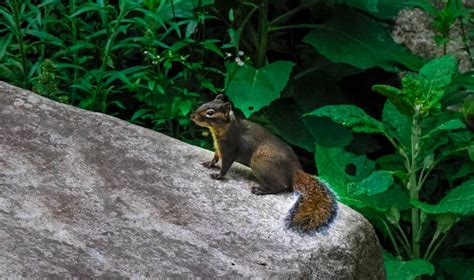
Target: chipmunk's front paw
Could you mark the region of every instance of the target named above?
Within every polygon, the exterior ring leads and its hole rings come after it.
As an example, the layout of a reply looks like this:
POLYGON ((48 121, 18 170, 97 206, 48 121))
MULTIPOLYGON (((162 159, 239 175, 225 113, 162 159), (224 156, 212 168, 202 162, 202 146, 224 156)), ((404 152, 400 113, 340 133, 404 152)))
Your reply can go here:
POLYGON ((207 168, 210 169, 214 168, 215 167, 215 163, 211 161, 207 162, 203 162, 202 165, 207 168))
POLYGON ((271 193, 269 192, 263 188, 261 187, 259 187, 255 186, 251 188, 251 193, 257 195, 263 195, 271 193))
POLYGON ((222 176, 218 173, 213 173, 215 174, 211 174, 210 177, 215 180, 224 180, 224 177, 222 176))

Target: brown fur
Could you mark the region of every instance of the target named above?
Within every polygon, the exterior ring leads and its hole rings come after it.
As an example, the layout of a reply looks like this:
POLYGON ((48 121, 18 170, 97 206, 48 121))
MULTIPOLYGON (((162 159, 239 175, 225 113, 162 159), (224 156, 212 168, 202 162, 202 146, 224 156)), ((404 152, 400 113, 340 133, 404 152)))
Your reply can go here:
POLYGON ((234 161, 250 166, 260 185, 252 187, 252 193, 258 195, 273 194, 293 189, 301 195, 286 219, 289 228, 306 233, 315 232, 327 224, 334 218, 337 206, 333 194, 318 180, 303 172, 300 164, 293 150, 286 144, 259 125, 244 119, 239 119, 234 116, 230 103, 224 101, 222 95, 218 95, 214 100, 200 106, 191 116, 193 121, 197 124, 210 129, 214 141, 215 153, 213 160, 202 164, 208 168, 212 168, 220 159, 221 163, 220 173, 210 175, 213 179, 222 180, 234 161))
POLYGON ((292 220, 293 224, 302 230, 311 230, 320 228, 328 223, 334 215, 335 203, 334 198, 322 183, 303 171, 297 171, 294 176, 294 180, 293 184, 294 190, 301 194, 301 201, 298 208, 294 214, 292 220))

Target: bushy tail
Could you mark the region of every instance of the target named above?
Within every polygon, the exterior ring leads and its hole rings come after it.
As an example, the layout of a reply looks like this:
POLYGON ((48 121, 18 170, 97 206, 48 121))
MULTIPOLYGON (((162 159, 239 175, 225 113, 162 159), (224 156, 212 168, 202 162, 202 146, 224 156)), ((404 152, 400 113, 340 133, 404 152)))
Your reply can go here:
POLYGON ((291 209, 286 219, 286 223, 287 227, 298 232, 312 234, 326 227, 335 218, 337 211, 337 202, 334 195, 323 182, 302 171, 296 171, 293 181, 293 187, 298 197, 297 201, 291 209))

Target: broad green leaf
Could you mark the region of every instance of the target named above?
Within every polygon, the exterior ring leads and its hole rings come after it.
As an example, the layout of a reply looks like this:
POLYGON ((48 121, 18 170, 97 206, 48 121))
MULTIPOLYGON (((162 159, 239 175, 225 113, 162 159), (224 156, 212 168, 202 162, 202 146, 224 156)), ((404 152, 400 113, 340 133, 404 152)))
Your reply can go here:
POLYGON ((421 8, 425 10, 431 10, 433 7, 431 3, 427 0, 378 0, 377 8, 378 12, 370 13, 374 16, 381 19, 390 19, 397 15, 400 10, 407 8, 412 8, 416 7, 421 8))
POLYGON ((378 0, 334 0, 335 4, 343 4, 343 3, 356 8, 366 11, 376 13, 378 12, 377 3, 378 5, 378 0))
MULTIPOLYGON (((320 70, 314 70, 318 71, 318 75, 303 75, 299 79, 293 78, 289 81, 287 85, 281 94, 281 98, 270 105, 267 111, 271 119, 271 122, 285 139, 290 142, 304 148, 309 151, 314 151, 314 143, 331 147, 343 147, 349 144, 352 140, 352 134, 351 130, 340 125, 327 118, 311 118, 303 117, 304 114, 322 106, 346 101, 342 92, 337 86, 338 80, 327 75, 320 70), (299 145, 303 142, 304 146, 299 145)), ((336 68, 342 71, 345 67, 336 68)), ((331 64, 329 60, 323 60, 331 64)))
POLYGON ((361 109, 356 106, 352 105, 330 105, 315 110, 305 115, 306 116, 325 117, 329 117, 335 122, 342 124, 343 126, 350 127, 353 131, 357 132, 374 133, 382 133, 384 130, 383 124, 367 114, 361 109))
MULTIPOLYGON (((343 200, 348 199, 352 199, 351 191, 356 184, 366 178, 374 171, 375 163, 364 156, 357 156, 348 152, 341 148, 330 148, 319 145, 317 145, 315 154, 318 171, 321 178, 329 183, 332 188, 343 200)), ((357 204, 361 202, 352 201, 348 204, 356 203, 357 204)))
POLYGON ((410 8, 417 7, 425 9, 431 9, 431 4, 426 0, 354 0, 333 0, 335 4, 339 4, 344 3, 348 5, 359 9, 367 12, 378 18, 383 19, 388 19, 392 18, 397 15, 399 11, 406 8, 410 8))
POLYGON ((403 190, 401 186, 395 183, 389 189, 385 191, 371 196, 366 199, 369 201, 371 208, 378 210, 379 212, 383 212, 393 207, 401 211, 406 210, 411 208, 409 196, 407 192, 403 190))
POLYGON ((405 170, 404 159, 403 157, 398 154, 388 154, 390 155, 385 155, 380 157, 377 159, 377 163, 379 164, 382 169, 395 172, 405 170))
POLYGON ((461 120, 457 119, 452 119, 441 124, 430 131, 427 135, 423 136, 423 138, 428 138, 434 136, 432 135, 438 132, 454 130, 461 129, 466 129, 466 126, 461 120))
POLYGON ((187 99, 185 100, 180 101, 178 106, 179 106, 180 111, 183 116, 187 116, 191 109, 192 105, 192 104, 191 100, 187 99))
POLYGON ((388 100, 387 101, 384 106, 382 117, 385 126, 385 130, 390 137, 394 138, 401 144, 403 148, 408 149, 411 145, 411 127, 412 123, 409 117, 399 112, 395 105, 388 100))
POLYGON ((235 106, 243 111, 247 118, 253 113, 268 105, 279 97, 281 92, 288 82, 289 76, 295 63, 287 61, 278 61, 265 66, 259 69, 247 64, 241 67, 236 64, 231 64, 230 69, 230 74, 227 94, 235 106))
POLYGON ((335 14, 331 19, 315 28, 310 33, 306 35, 303 41, 316 48, 319 52, 327 57, 334 62, 350 64, 360 68, 365 69, 376 67, 380 67, 388 71, 399 71, 399 64, 416 71, 421 65, 421 59, 410 53, 403 47, 395 43, 390 35, 383 27, 373 20, 363 14, 348 8, 339 8, 335 14))
POLYGON ((457 222, 459 218, 454 214, 450 213, 445 213, 441 214, 436 217, 437 221, 437 227, 435 232, 433 236, 433 239, 438 239, 440 235, 449 231, 453 225, 457 222))
MULTIPOLYGON (((450 177, 448 177, 448 179, 451 183, 454 180, 461 178, 462 178, 471 174, 474 173, 474 159, 472 158, 470 159, 473 161, 469 162, 464 162, 461 167, 462 168, 457 169, 457 172, 450 177)), ((474 147, 473 149, 470 150, 474 150, 474 147)))
POLYGON ((429 88, 442 88, 448 86, 451 82, 453 74, 456 72, 457 66, 457 62, 455 58, 451 55, 447 55, 442 57, 437 58, 426 64, 421 68, 419 72, 421 76, 430 81, 429 88))
POLYGON ((395 87, 388 85, 374 85, 371 89, 386 96, 398 96, 402 94, 401 90, 395 87))
POLYGON ((463 215, 470 215, 474 214, 474 179, 473 177, 459 186, 451 190, 439 203, 435 205, 431 205, 423 202, 417 201, 412 201, 412 204, 420 208, 424 211, 428 213, 436 214, 447 213, 451 213, 463 215))
POLYGON ((369 176, 363 180, 358 184, 356 186, 352 191, 352 195, 366 195, 371 196, 385 191, 393 184, 394 180, 390 171, 376 170, 369 176))
POLYGON ((394 87, 387 85, 373 85, 372 90, 381 94, 387 97, 393 105, 395 105, 398 110, 402 113, 407 115, 411 115, 413 112, 413 107, 411 103, 407 98, 405 92, 395 87, 394 87))
POLYGON ((387 274, 387 280, 410 280, 415 279, 419 276, 428 274, 429 275, 433 275, 435 270, 433 265, 427 260, 418 259, 407 261, 403 261, 398 259, 391 256, 390 257, 388 253, 384 253, 384 262, 387 274))
POLYGON ((453 76, 452 80, 452 85, 455 89, 464 88, 470 90, 474 90, 474 71, 469 71, 471 72, 461 73, 457 73, 453 76))

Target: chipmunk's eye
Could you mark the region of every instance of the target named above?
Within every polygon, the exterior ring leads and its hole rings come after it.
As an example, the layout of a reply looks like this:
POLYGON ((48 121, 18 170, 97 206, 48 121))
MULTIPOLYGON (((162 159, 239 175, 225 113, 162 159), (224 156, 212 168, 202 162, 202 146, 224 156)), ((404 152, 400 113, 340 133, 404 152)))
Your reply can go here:
POLYGON ((214 115, 214 110, 212 109, 208 109, 206 112, 206 116, 211 117, 214 115))

